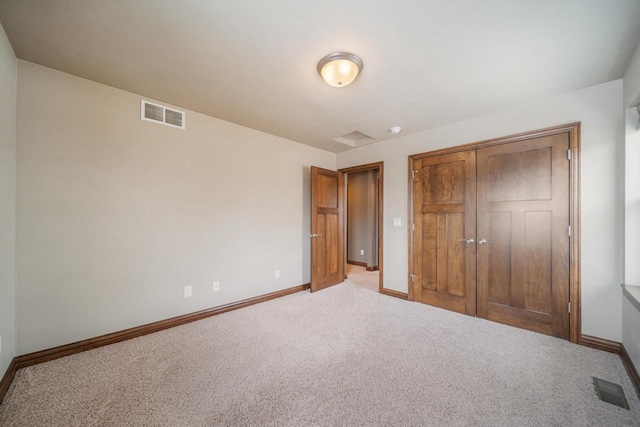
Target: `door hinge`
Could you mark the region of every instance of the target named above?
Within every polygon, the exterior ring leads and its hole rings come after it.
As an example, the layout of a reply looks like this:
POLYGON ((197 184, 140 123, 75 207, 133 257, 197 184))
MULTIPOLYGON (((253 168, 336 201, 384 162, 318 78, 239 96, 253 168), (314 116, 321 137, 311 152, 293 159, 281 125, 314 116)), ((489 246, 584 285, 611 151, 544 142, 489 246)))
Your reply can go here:
POLYGON ((567 152, 567 159, 570 160, 571 160, 572 156, 571 153, 571 149, 568 149, 567 152))
POLYGON ((568 229, 568 236, 571 237, 571 227, 569 224, 568 229))
POLYGON ((412 170, 411 173, 411 178, 412 180, 415 179, 415 176, 418 172, 418 170, 412 170))
POLYGON ((415 225, 416 224, 412 223, 412 231, 415 231, 415 225))
POLYGON ((415 280, 416 276, 415 274, 411 274, 410 277, 412 284, 415 280))
POLYGON ((569 302, 568 305, 568 313, 571 314, 571 302, 569 302))

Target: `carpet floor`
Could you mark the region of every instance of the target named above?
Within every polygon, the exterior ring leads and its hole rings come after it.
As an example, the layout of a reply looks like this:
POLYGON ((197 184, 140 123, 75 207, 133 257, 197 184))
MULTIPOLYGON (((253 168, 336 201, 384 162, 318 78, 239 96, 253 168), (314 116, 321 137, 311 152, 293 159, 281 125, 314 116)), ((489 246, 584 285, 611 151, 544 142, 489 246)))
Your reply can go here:
POLYGON ((351 264, 347 264, 347 268, 346 269, 348 277, 349 282, 355 285, 377 292, 379 292, 379 271, 367 271, 365 267, 355 265, 351 264))
POLYGON ((445 426, 640 426, 640 401, 618 356, 547 336, 386 296, 349 282, 313 294, 303 292, 153 334, 19 370, 0 409, 0 426, 200 426, 223 425, 287 426, 445 426), (632 410, 626 410, 598 400, 592 381, 593 375, 622 385, 632 410))

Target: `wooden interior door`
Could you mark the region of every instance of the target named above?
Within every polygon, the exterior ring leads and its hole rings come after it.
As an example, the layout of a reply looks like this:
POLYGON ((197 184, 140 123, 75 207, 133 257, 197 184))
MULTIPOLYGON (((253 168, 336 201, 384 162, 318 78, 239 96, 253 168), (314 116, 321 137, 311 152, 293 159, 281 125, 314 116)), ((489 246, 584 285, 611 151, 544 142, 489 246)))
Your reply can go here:
POLYGON ((478 266, 478 316, 499 322, 569 339, 569 171, 569 134, 562 133, 554 135, 484 148, 477 150, 478 266))
POLYGON ((414 299, 424 303, 470 315, 476 315, 476 247, 475 243, 476 227, 476 169, 475 150, 413 160, 413 269, 412 282, 414 299))
POLYGON ((344 281, 344 177, 343 173, 311 166, 311 173, 311 278, 311 293, 344 281))

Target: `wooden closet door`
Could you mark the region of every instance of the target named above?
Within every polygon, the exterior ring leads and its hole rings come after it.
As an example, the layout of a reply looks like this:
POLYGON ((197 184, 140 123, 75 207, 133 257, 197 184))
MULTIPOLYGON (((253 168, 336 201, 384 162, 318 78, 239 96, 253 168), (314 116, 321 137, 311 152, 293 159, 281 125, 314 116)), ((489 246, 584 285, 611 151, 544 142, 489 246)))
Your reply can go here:
POLYGON ((569 239, 568 235, 569 217, 569 161, 567 155, 569 144, 569 134, 559 134, 517 142, 477 150, 478 264, 478 316, 491 320, 569 339, 569 239))
POLYGON ((413 237, 413 296, 416 301, 475 316, 476 310, 476 246, 474 242, 476 233, 476 168, 475 151, 469 151, 452 154, 413 160, 413 237))

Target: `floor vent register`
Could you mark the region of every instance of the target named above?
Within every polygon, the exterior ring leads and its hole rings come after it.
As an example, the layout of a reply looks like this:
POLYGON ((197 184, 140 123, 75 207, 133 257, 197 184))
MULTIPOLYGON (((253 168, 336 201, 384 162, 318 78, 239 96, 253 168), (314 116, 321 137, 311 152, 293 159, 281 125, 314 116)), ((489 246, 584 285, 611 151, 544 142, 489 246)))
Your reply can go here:
POLYGON ((613 383, 599 378, 593 377, 594 385, 597 394, 600 400, 604 401, 623 408, 629 410, 630 408, 622 387, 618 384, 613 383))

